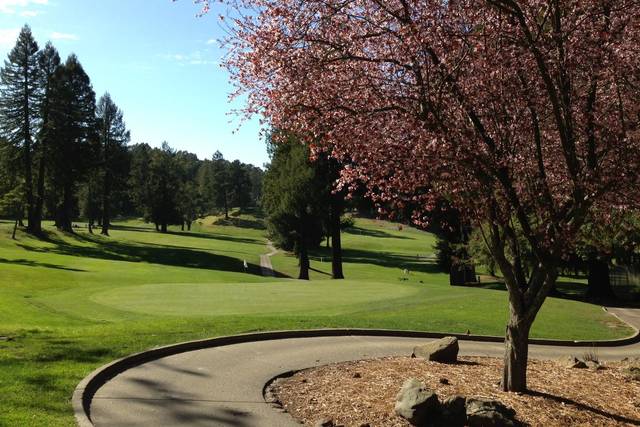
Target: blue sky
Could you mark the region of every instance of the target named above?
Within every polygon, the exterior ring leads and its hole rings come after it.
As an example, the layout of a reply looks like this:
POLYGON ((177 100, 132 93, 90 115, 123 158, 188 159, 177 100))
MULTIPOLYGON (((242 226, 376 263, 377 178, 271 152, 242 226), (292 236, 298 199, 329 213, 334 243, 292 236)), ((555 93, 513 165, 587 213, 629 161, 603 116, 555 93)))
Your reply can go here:
POLYGON ((232 90, 227 73, 218 65, 223 53, 216 41, 225 35, 216 18, 222 10, 214 10, 207 16, 195 17, 201 8, 191 0, 26 0, 0 0, 0 54, 4 59, 14 43, 19 29, 27 22, 41 47, 50 39, 64 58, 70 53, 76 53, 91 79, 98 97, 108 90, 123 112, 132 136, 132 143, 145 142, 158 147, 164 139, 173 147, 194 152, 201 158, 207 158, 219 149, 227 159, 237 159, 260 166, 268 160, 265 145, 261 139, 257 120, 241 124, 240 118, 227 114, 242 105, 242 100, 229 105, 228 96, 232 90))

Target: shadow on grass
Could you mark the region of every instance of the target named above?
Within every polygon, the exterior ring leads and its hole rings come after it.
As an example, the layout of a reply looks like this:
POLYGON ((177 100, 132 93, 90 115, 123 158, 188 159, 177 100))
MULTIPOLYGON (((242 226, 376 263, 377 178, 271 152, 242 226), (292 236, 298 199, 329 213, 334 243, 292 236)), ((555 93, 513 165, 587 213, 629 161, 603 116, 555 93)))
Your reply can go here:
POLYGON ((354 226, 343 230, 343 233, 357 235, 379 238, 389 238, 411 240, 415 240, 414 238, 405 236, 400 236, 394 235, 382 230, 368 229, 354 226))
POLYGON ((263 221, 243 218, 235 217, 232 216, 228 219, 224 219, 224 218, 216 220, 212 225, 221 226, 232 226, 240 228, 246 228, 258 230, 262 230, 266 229, 263 221))
POLYGON ((222 234, 212 233, 204 233, 187 231, 181 232, 175 231, 170 231, 164 234, 178 236, 199 238, 206 239, 228 241, 237 243, 241 243, 252 244, 261 243, 261 240, 257 239, 251 238, 236 237, 222 234))
MULTIPOLYGON (((43 253, 53 253, 61 255, 100 259, 115 261, 140 262, 211 270, 235 272, 245 272, 242 259, 212 253, 205 251, 168 246, 148 245, 140 245, 104 239, 98 237, 81 235, 75 235, 76 239, 92 243, 92 246, 83 246, 71 244, 63 240, 57 239, 50 234, 48 241, 55 247, 41 248, 21 244, 17 245, 29 251, 43 253)), ((249 264, 248 273, 260 276, 260 267, 254 264, 249 264)))
POLYGON ((412 272, 431 273, 429 274, 441 273, 440 269, 434 261, 427 260, 413 256, 392 253, 350 249, 345 249, 343 252, 343 260, 348 263, 354 263, 371 264, 389 268, 406 269, 412 272))
POLYGON ((11 264, 30 267, 36 267, 54 269, 76 272, 86 272, 86 270, 72 268, 54 264, 37 262, 36 261, 28 260, 23 259, 11 260, 0 258, 0 264, 11 264))

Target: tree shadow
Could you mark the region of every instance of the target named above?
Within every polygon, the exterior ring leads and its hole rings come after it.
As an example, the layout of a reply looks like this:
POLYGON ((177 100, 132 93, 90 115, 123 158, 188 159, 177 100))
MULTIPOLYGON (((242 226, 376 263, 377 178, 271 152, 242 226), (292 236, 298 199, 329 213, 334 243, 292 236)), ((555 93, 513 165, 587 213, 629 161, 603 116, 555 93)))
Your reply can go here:
POLYGON ((223 226, 233 226, 239 228, 246 228, 258 230, 265 230, 266 228, 263 221, 256 219, 256 220, 231 216, 229 219, 222 218, 215 221, 212 225, 223 226))
MULTIPOLYGON (((164 383, 158 379, 140 378, 134 377, 121 380, 144 389, 139 395, 146 396, 159 396, 142 398, 130 397, 126 398, 128 405, 134 404, 161 411, 163 415, 175 425, 207 424, 242 427, 256 425, 251 419, 253 415, 248 412, 229 407, 233 402, 220 401, 204 399, 201 395, 195 394, 180 388, 176 389, 172 384, 164 383)), ((118 405, 111 403, 111 413, 118 418, 118 405)), ((241 403, 248 403, 263 404, 263 402, 237 402, 241 403)), ((112 401, 119 400, 112 397, 112 401)), ((126 420, 130 422, 134 420, 126 420)))
POLYGON ((400 236, 394 235, 382 230, 367 229, 356 226, 353 226, 343 230, 343 233, 357 235, 379 238, 388 238, 408 240, 415 240, 415 238, 404 236, 400 236))
POLYGON ((182 232, 180 231, 168 231, 165 235, 174 235, 178 236, 199 238, 206 239, 228 241, 238 243, 244 243, 251 244, 262 243, 259 239, 252 238, 236 237, 223 234, 213 233, 206 233, 187 231, 182 232))
POLYGON ((86 270, 66 267, 59 265, 47 263, 38 262, 30 260, 20 259, 15 260, 11 260, 0 258, 0 264, 11 264, 24 266, 31 267, 36 267, 54 269, 76 272, 86 272, 86 270))
POLYGON ((565 397, 553 395, 545 392, 530 390, 528 394, 550 400, 565 405, 570 405, 574 406, 582 411, 587 411, 615 421, 619 423, 623 423, 640 426, 640 420, 628 418, 620 415, 610 413, 605 411, 565 397))
MULTIPOLYGON (((170 246, 146 245, 141 245, 98 238, 77 235, 77 239, 92 242, 93 246, 82 246, 70 244, 62 240, 53 238, 49 241, 55 247, 40 248, 22 244, 17 245, 30 252, 53 253, 60 255, 129 262, 141 262, 182 267, 234 272, 245 272, 243 261, 240 259, 224 255, 215 254, 211 252, 170 246)), ((246 272, 255 275, 260 275, 260 267, 254 264, 249 264, 246 272)))
POLYGON ((362 250, 348 249, 343 249, 343 260, 348 263, 354 263, 371 264, 389 268, 406 269, 411 272, 417 272, 434 274, 441 272, 435 261, 417 257, 387 252, 379 252, 362 250))

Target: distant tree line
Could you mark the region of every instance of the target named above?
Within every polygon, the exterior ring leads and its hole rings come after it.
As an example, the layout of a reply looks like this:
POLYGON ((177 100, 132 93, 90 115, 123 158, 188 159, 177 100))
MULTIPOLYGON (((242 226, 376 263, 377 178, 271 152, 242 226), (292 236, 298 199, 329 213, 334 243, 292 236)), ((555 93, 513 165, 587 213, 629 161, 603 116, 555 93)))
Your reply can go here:
POLYGON ((43 219, 52 219, 59 230, 73 233, 73 222, 81 218, 87 221, 90 233, 97 226, 102 234, 108 235, 112 219, 119 215, 135 215, 155 224, 158 231, 166 232, 168 225, 177 224, 190 229, 195 218, 221 208, 227 217, 230 207, 246 208, 257 205, 260 198, 263 171, 259 168, 236 161, 230 163, 218 152, 209 160, 200 161, 195 154, 174 150, 165 142, 161 148, 153 148, 146 144, 129 145, 130 134, 126 127, 123 114, 107 92, 97 102, 90 79, 76 56, 72 54, 63 62, 54 46, 49 42, 40 50, 29 27, 25 25, 0 72, 0 215, 13 218, 15 222, 14 232, 26 217, 27 232, 41 234, 43 219))

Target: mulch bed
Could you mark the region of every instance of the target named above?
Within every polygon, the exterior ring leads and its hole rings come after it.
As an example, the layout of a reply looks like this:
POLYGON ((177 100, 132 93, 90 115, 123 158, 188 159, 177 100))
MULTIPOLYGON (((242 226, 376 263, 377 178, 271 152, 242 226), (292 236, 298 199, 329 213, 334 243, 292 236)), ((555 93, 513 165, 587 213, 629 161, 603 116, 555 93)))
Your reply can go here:
POLYGON ((409 426, 407 422, 394 414, 395 397, 406 379, 416 378, 435 391, 441 400, 454 395, 495 399, 514 409, 519 420, 532 426, 607 426, 640 425, 640 382, 625 375, 631 362, 608 363, 605 369, 594 371, 586 369, 569 369, 554 361, 529 361, 528 384, 531 394, 504 393, 499 387, 503 363, 502 358, 464 357, 456 364, 443 364, 405 357, 394 357, 335 364, 301 371, 289 378, 276 381, 269 391, 294 418, 308 425, 313 425, 323 419, 331 419, 336 425, 353 426, 409 426))

